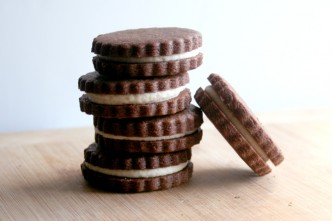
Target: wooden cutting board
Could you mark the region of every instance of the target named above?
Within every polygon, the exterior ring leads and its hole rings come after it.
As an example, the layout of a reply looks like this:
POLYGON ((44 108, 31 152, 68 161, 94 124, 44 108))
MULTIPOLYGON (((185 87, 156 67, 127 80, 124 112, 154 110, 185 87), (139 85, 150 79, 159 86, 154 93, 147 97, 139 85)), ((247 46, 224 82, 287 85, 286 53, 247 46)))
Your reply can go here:
POLYGON ((204 133, 202 142, 193 148, 194 175, 191 181, 187 184, 169 190, 136 194, 119 194, 105 192, 90 188, 84 180, 80 171, 80 164, 83 160, 83 149, 93 141, 93 128, 68 129, 18 133, 0 134, 0 220, 256 220, 332 220, 332 109, 323 111, 309 111, 261 114, 260 120, 283 151, 286 159, 279 167, 273 167, 272 173, 263 177, 256 177, 206 119, 203 127, 204 133))

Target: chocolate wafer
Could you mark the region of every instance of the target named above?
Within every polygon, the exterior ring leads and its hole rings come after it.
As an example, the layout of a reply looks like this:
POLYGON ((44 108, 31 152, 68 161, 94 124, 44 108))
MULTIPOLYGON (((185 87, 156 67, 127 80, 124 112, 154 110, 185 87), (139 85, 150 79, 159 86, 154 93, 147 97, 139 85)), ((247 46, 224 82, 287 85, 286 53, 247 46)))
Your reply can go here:
POLYGON ((82 95, 79 100, 80 106, 81 111, 87 114, 91 114, 95 116, 109 118, 131 118, 146 117, 159 116, 177 113, 189 107, 191 101, 191 97, 189 89, 185 89, 176 97, 165 101, 153 103, 141 104, 115 105, 111 105, 99 104, 91 101, 86 94, 82 95))
POLYGON ((152 169, 162 167, 167 167, 177 165, 186 161, 190 160, 191 156, 191 148, 180 151, 169 153, 152 154, 140 153, 128 154, 126 153, 110 151, 109 149, 102 147, 96 143, 92 143, 89 147, 84 150, 84 156, 85 162, 102 168, 124 170, 137 170, 152 169))
POLYGON ((99 74, 98 72, 94 71, 80 77, 78 81, 78 86, 80 90, 87 93, 100 94, 125 95, 130 94, 137 94, 154 93, 156 92, 173 90, 184 86, 189 83, 189 77, 187 72, 181 73, 177 75, 157 78, 137 79, 112 80, 104 76, 99 74))
POLYGON ((106 77, 102 76, 97 72, 92 72, 80 77, 78 81, 79 89, 87 93, 80 98, 81 111, 100 117, 115 118, 130 118, 156 116, 172 114, 183 110, 189 106, 191 99, 189 89, 186 88, 186 84, 190 81, 187 72, 173 76, 169 76, 156 78, 142 79, 111 80, 106 77))
POLYGON ((262 150, 263 154, 267 154, 262 158, 271 160, 274 165, 278 165, 282 162, 284 158, 282 153, 280 149, 276 145, 271 138, 263 128, 262 124, 258 120, 247 105, 229 84, 222 78, 216 74, 211 74, 208 79, 211 83, 213 88, 223 101, 223 102, 227 107, 234 115, 238 121, 242 124, 258 144, 255 146, 259 146, 262 150))
POLYGON ((269 159, 276 165, 282 162, 284 158, 281 152, 274 143, 268 134, 264 130, 259 122, 239 96, 226 81, 216 74, 211 74, 208 78, 212 85, 207 87, 204 91, 201 87, 196 91, 195 98, 197 102, 207 116, 234 149, 256 174, 261 176, 269 173, 271 169, 266 162, 269 159))
POLYGON ((146 140, 148 141, 140 140, 135 140, 113 139, 107 138, 106 136, 98 133, 95 134, 95 141, 99 144, 105 148, 109 148, 116 152, 141 153, 162 153, 179 151, 185 149, 189 148, 195 145, 200 143, 203 133, 199 127, 195 132, 189 134, 178 138, 167 139, 153 140, 146 140))
POLYGON ((97 36, 93 41, 91 51, 98 55, 93 58, 93 63, 96 71, 113 79, 120 78, 132 78, 158 76, 174 75, 188 71, 198 67, 202 64, 203 55, 200 51, 202 44, 202 38, 201 33, 191 29, 170 27, 165 28, 148 28, 124 30, 105 34, 97 36))
POLYGON ((154 117, 134 119, 120 119, 108 118, 94 117, 95 134, 96 142, 116 152, 137 152, 150 153, 173 152, 189 148, 200 142, 202 135, 200 127, 203 122, 201 110, 192 104, 189 108, 175 114, 159 117, 154 117))
POLYGON ((185 150, 171 153, 153 154, 126 154, 110 152, 106 149, 102 148, 97 144, 93 142, 84 152, 85 160, 81 166, 82 172, 86 180, 93 185, 98 185, 112 191, 123 192, 135 192, 150 191, 170 188, 180 184, 189 180, 192 174, 191 152, 190 148, 185 150))
POLYGON ((113 176, 97 172, 88 168, 85 164, 81 164, 81 168, 84 178, 93 186, 97 188, 102 189, 109 191, 116 192, 132 193, 147 192, 159 190, 164 190, 175 187, 188 182, 191 179, 193 171, 193 163, 189 162, 187 166, 183 169, 178 172, 166 175, 154 177, 144 178, 125 178, 113 176))

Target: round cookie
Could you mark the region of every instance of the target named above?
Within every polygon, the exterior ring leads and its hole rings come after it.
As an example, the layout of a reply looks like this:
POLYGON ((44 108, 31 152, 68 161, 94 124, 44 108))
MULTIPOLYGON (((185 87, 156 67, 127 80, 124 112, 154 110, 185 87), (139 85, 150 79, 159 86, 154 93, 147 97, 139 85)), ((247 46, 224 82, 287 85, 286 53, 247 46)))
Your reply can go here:
POLYGON ((189 180, 192 174, 191 149, 188 149, 172 153, 152 154, 125 154, 110 152, 108 150, 101 148, 98 144, 94 143, 84 150, 84 161, 81 166, 83 175, 87 181, 93 185, 104 188, 111 191, 118 192, 136 192, 151 191, 170 188, 176 186, 189 180))
POLYGON ((201 33, 191 29, 170 27, 165 28, 151 28, 133 29, 109 33, 97 36, 93 41, 91 50, 97 55, 93 59, 93 63, 96 71, 113 79, 122 78, 130 78, 160 76, 174 75, 188 71, 196 68, 202 64, 203 55, 200 51, 202 44, 202 38, 201 33))
POLYGON ((106 148, 116 152, 147 153, 151 153, 174 152, 190 148, 194 145, 199 143, 202 137, 202 131, 200 127, 203 122, 202 113, 200 109, 193 105, 188 108, 175 114, 159 117, 140 118, 138 119, 118 119, 94 117, 95 135, 95 139, 97 143, 106 148))
POLYGON ((254 115, 231 86, 222 78, 216 74, 211 74, 208 78, 212 86, 208 86, 204 91, 201 87, 196 91, 195 98, 202 110, 228 142, 240 156, 257 175, 261 176, 269 173, 271 169, 266 162, 270 160, 276 165, 280 164, 284 159, 284 158, 280 150, 275 144, 254 115))
POLYGON ((95 133, 95 141, 99 144, 105 148, 109 148, 114 151, 118 152, 139 153, 137 152, 146 153, 160 153, 173 152, 189 148, 197 144, 201 141, 203 133, 199 127, 195 132, 178 138, 166 139, 150 141, 131 140, 111 139, 107 138, 106 136, 99 133, 95 133))
POLYGON ((86 74, 80 77, 78 81, 78 86, 80 90, 87 93, 119 95, 137 94, 154 93, 164 91, 168 91, 176 89, 184 86, 189 83, 189 76, 187 72, 182 73, 174 76, 169 76, 156 78, 138 79, 130 79, 116 80, 112 80, 100 74, 95 71, 86 74))
POLYGON ((115 118, 132 118, 157 116, 173 114, 183 110, 189 107, 191 100, 190 91, 186 87, 186 85, 189 81, 188 73, 184 73, 172 76, 154 78, 142 79, 116 80, 111 80, 106 77, 102 76, 97 72, 92 72, 80 77, 78 83, 79 89, 86 92, 80 99, 80 103, 81 111, 91 114, 98 117, 115 118))
POLYGON ((144 117, 161 116, 176 113, 185 109, 189 106, 191 101, 191 96, 188 88, 184 90, 184 91, 180 93, 178 97, 165 101, 156 103, 136 105, 105 105, 91 102, 87 96, 88 95, 82 95, 79 100, 80 102, 80 107, 81 111, 87 114, 91 114, 95 116, 109 118, 135 118, 144 117))
POLYGON ((193 163, 189 162, 185 168, 178 172, 162 176, 146 178, 122 178, 111 176, 96 172, 90 169, 83 163, 81 166, 82 173, 85 179, 93 186, 97 188, 102 189, 109 191, 116 192, 133 193, 146 192, 169 189, 180 185, 186 183, 191 179, 193 171, 193 163))

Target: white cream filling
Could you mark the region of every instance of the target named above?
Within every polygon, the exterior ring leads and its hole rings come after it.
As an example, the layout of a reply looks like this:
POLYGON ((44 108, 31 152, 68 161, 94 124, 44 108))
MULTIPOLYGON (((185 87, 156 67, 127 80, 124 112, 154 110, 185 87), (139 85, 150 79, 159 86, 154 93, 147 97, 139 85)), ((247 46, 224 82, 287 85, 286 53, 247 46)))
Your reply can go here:
POLYGON ((144 104, 151 103, 160 102, 171 99, 178 96, 186 87, 184 86, 180 86, 180 87, 168 90, 155 92, 151 93, 135 94, 126 94, 122 95, 116 94, 103 94, 87 93, 88 98, 93 102, 95 103, 107 105, 116 105, 137 104, 144 104))
POLYGON ((104 174, 112 176, 124 177, 131 178, 145 178, 162 176, 178 172, 182 170, 188 165, 189 161, 173 166, 165 167, 152 169, 136 170, 127 170, 111 169, 99 167, 91 164, 87 162, 84 162, 85 166, 91 170, 104 174))
POLYGON ((227 117, 241 134, 260 156, 266 162, 269 158, 258 144, 256 141, 247 130, 241 123, 234 115, 231 111, 223 102, 217 93, 213 88, 212 86, 207 86, 205 89, 206 93, 215 101, 218 106, 227 117))
POLYGON ((198 130, 197 129, 185 133, 181 133, 167 136, 146 137, 133 137, 116 135, 105 133, 95 128, 95 133, 99 134, 105 138, 120 140, 125 140, 144 141, 155 141, 162 140, 173 139, 183 137, 194 133, 198 130))
POLYGON ((197 56, 200 52, 201 51, 200 48, 198 48, 191 51, 180 54, 175 54, 166 56, 150 57, 136 58, 132 57, 126 58, 121 57, 105 56, 99 55, 97 56, 103 59, 115 62, 130 63, 141 63, 160 62, 174 61, 177 60, 184 59, 197 56))

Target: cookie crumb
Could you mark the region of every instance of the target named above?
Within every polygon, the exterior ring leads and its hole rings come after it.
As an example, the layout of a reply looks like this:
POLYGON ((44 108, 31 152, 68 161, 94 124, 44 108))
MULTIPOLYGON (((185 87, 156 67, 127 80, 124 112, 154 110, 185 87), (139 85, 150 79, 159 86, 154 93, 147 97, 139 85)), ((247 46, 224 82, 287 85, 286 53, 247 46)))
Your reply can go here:
POLYGON ((288 202, 290 203, 287 205, 291 207, 292 206, 292 202, 288 202))

